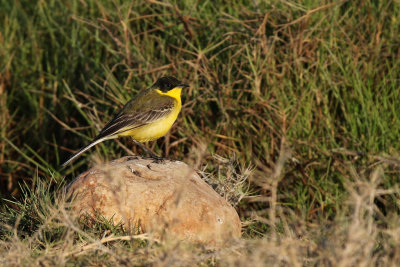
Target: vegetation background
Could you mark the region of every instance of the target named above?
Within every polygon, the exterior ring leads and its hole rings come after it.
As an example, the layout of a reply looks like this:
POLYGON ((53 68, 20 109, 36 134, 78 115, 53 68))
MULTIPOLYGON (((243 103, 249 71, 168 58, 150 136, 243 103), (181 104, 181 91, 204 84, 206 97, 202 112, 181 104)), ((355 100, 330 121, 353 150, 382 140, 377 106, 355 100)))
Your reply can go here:
POLYGON ((0 239, 1 265, 111 265, 215 265, 372 266, 396 266, 400 260, 399 176, 400 172, 400 1, 284 1, 272 0, 201 1, 47 0, 0 0, 0 188, 1 192, 0 239), (157 242, 146 235, 133 235, 101 219, 94 229, 70 216, 60 196, 62 186, 98 161, 110 160, 132 153, 143 153, 127 140, 110 141, 96 146, 64 171, 58 167, 70 154, 89 142, 120 107, 140 90, 146 88, 162 75, 176 76, 191 86, 183 95, 184 109, 169 134, 152 145, 154 152, 185 161, 198 168, 203 177, 237 209, 243 223, 243 239, 227 243, 224 248, 214 249, 167 240, 157 242))

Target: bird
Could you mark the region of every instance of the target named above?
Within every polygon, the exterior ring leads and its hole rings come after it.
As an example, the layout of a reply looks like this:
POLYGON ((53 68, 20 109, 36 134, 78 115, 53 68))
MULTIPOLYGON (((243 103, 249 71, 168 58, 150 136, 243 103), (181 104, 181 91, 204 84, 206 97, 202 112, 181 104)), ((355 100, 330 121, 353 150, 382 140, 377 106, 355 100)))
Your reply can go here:
POLYGON ((176 120, 182 106, 181 97, 181 93, 183 88, 189 87, 189 85, 183 83, 174 77, 170 76, 165 76, 160 78, 149 88, 139 93, 124 105, 122 109, 118 112, 112 120, 108 122, 93 141, 75 153, 66 161, 61 166, 66 166, 83 153, 97 144, 107 140, 121 137, 130 136, 135 144, 140 147, 154 159, 162 159, 144 146, 143 142, 153 141, 162 137, 168 132, 176 120))

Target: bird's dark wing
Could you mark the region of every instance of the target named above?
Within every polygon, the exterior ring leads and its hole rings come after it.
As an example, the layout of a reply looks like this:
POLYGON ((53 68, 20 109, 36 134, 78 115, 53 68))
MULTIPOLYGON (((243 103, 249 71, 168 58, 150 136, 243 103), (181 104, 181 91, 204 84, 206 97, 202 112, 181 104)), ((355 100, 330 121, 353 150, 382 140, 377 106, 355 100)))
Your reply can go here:
POLYGON ((173 109, 175 104, 175 100, 168 96, 158 94, 154 92, 150 92, 146 95, 143 95, 128 102, 122 109, 102 130, 96 139, 100 139, 109 136, 113 136, 121 133, 127 131, 144 126, 145 125, 157 121, 170 113, 173 109), (150 94, 152 94, 150 98, 150 94))

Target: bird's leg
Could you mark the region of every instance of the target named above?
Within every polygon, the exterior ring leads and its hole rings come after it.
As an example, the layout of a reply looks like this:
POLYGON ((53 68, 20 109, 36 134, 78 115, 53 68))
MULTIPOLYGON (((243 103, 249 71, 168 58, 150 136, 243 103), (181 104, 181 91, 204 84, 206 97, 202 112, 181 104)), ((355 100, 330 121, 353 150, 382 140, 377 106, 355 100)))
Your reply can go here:
POLYGON ((158 156, 152 152, 152 151, 147 148, 142 144, 133 138, 132 137, 132 141, 137 145, 143 149, 150 157, 158 161, 161 160, 163 160, 163 158, 158 156))

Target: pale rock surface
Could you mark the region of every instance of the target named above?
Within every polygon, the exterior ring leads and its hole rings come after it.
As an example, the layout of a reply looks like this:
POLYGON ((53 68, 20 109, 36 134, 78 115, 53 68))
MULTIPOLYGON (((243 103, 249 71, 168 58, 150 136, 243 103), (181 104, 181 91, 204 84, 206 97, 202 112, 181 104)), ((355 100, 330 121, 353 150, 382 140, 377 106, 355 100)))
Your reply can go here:
POLYGON ((113 219, 114 223, 123 223, 124 227, 138 227, 145 232, 159 233, 164 232, 180 239, 214 245, 222 244, 226 240, 230 238, 237 238, 241 236, 241 223, 238 215, 233 207, 200 178, 198 174, 185 163, 178 161, 165 160, 160 162, 150 159, 135 157, 126 157, 113 161, 106 165, 96 166, 76 178, 68 188, 68 194, 74 198, 73 210, 81 214, 88 214, 92 217, 96 213, 108 219, 113 219))

